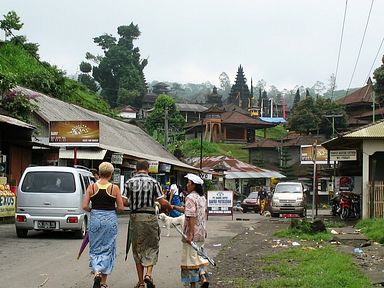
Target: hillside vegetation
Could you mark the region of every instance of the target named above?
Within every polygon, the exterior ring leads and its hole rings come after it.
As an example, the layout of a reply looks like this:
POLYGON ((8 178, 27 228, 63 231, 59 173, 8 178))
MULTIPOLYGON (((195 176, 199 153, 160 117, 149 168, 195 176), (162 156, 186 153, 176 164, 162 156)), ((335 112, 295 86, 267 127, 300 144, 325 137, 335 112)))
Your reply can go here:
POLYGON ((18 45, 4 42, 0 44, 0 73, 2 80, 6 78, 11 80, 13 84, 22 86, 48 95, 70 103, 72 103, 103 114, 112 115, 112 112, 107 103, 98 95, 92 92, 78 82, 65 77, 65 73, 46 62, 40 62, 18 45))

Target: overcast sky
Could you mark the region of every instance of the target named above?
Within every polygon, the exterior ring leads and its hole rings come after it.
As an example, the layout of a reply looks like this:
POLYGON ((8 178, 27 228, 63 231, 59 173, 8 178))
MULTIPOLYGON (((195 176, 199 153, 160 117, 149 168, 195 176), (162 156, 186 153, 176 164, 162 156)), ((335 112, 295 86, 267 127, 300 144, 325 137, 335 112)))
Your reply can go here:
MULTIPOLYGON (((149 58, 149 63, 144 71, 147 81, 157 80, 184 83, 202 83, 208 81, 219 86, 219 75, 226 71, 233 85, 238 66, 242 64, 249 86, 251 77, 255 86, 257 80, 264 79, 268 85, 274 85, 280 90, 284 88, 292 89, 296 84, 311 88, 316 81, 327 83, 331 74, 335 72, 346 0, 151 0, 113 0, 109 1, 95 0, 0 0, 0 12, 2 16, 12 9, 20 16, 24 26, 21 32, 15 33, 26 35, 29 41, 39 43, 41 58, 63 69, 69 74, 74 74, 79 71, 79 64, 84 58, 86 52, 102 54, 93 42, 92 38, 106 33, 116 35, 117 27, 123 25, 138 24, 142 36, 134 44, 140 48, 142 58, 149 58)), ((337 80, 337 89, 348 89, 356 61, 372 0, 348 0, 344 34, 337 80)), ((381 59, 384 52, 384 44, 374 64, 374 60, 384 35, 384 0, 375 0, 360 57, 351 87, 359 87, 364 84, 373 64, 373 70, 381 65, 381 59)))

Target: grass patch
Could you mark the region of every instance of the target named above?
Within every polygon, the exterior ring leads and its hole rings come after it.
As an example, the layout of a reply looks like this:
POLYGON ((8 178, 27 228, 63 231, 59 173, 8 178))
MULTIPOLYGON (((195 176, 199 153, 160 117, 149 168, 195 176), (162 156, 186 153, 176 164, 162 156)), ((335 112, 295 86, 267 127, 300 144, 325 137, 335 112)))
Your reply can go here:
POLYGON ((264 275, 272 274, 265 279, 260 281, 250 281, 240 277, 231 279, 227 278, 225 282, 232 283, 234 288, 251 288, 290 287, 316 287, 329 288, 347 287, 352 288, 371 287, 369 279, 362 273, 358 269, 354 264, 350 255, 340 253, 330 246, 311 250, 303 248, 295 248, 274 254, 263 258, 264 265, 257 269, 264 275))
POLYGON ((313 232, 312 223, 308 221, 304 220, 292 219, 289 227, 285 229, 274 232, 274 236, 285 238, 294 238, 299 240, 314 241, 318 242, 319 241, 327 241, 331 239, 331 235, 327 231, 317 232, 313 232))
POLYGON ((384 219, 380 219, 375 218, 371 219, 365 219, 361 220, 356 224, 356 228, 361 229, 361 232, 370 239, 374 241, 378 242, 382 244, 384 243, 384 219))

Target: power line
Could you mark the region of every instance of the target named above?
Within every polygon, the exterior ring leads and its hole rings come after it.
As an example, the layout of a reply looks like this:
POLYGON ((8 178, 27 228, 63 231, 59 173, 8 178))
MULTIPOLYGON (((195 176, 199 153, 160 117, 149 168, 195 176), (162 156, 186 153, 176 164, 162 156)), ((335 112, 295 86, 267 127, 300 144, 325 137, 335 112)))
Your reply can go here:
POLYGON ((365 37, 367 29, 369 22, 372 9, 374 1, 375 0, 371 0, 371 4, 369 12, 366 23, 362 39, 359 50, 358 54, 353 71, 349 84, 347 89, 346 94, 347 95, 351 85, 355 72, 357 67, 361 52, 365 37))
MULTIPOLYGON (((339 48, 337 62, 336 68, 335 75, 334 83, 336 84, 336 82, 338 71, 339 63, 341 52, 342 45, 344 32, 345 22, 347 10, 348 0, 346 0, 345 5, 343 20, 341 34, 339 48)), ((333 85, 332 90, 331 98, 333 99, 335 87, 335 85, 333 85)))
POLYGON ((367 76, 366 79, 365 83, 367 83, 374 65, 380 52, 382 46, 384 42, 384 37, 383 37, 380 44, 376 54, 373 62, 371 66, 367 76))

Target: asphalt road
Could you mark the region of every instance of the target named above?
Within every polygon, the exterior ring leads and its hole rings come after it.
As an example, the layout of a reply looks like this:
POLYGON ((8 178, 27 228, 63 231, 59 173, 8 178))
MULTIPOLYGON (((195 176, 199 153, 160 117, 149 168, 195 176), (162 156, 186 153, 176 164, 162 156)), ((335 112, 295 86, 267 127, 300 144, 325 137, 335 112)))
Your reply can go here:
MULTIPOLYGON (((30 288, 42 287, 47 288, 57 288, 62 287, 69 288, 92 287, 93 278, 88 267, 88 247, 84 252, 80 259, 76 260, 77 253, 82 241, 78 239, 73 239, 70 233, 55 232, 49 233, 30 231, 27 239, 20 239, 16 237, 15 229, 13 224, 1 224, 0 229, 0 287, 15 288, 25 287, 30 288)), ((210 256, 214 257, 225 244, 233 237, 242 231, 245 227, 252 226, 256 228, 258 221, 262 220, 262 216, 252 213, 243 214, 236 211, 233 222, 231 216, 210 216, 208 222, 208 236, 205 247, 210 256)), ((180 270, 179 266, 181 246, 180 237, 176 230, 172 229, 169 237, 165 237, 167 230, 163 228, 161 237, 159 261, 154 270, 154 280, 157 288, 167 287, 172 288, 183 287, 180 281, 180 270)), ((125 242, 127 227, 127 216, 121 216, 119 220, 119 231, 117 251, 117 260, 113 271, 109 278, 108 282, 111 288, 132 287, 137 283, 137 277, 131 251, 128 256, 128 260, 124 262, 125 252, 125 242)))

